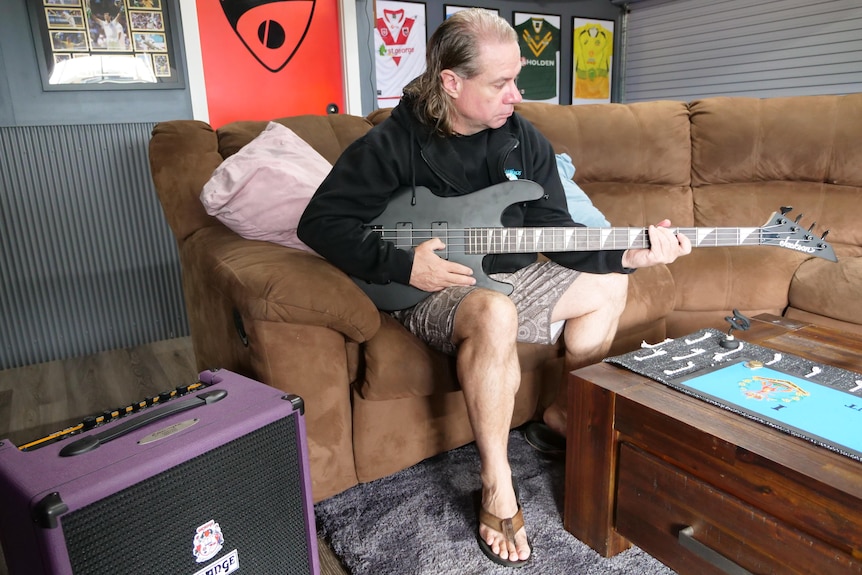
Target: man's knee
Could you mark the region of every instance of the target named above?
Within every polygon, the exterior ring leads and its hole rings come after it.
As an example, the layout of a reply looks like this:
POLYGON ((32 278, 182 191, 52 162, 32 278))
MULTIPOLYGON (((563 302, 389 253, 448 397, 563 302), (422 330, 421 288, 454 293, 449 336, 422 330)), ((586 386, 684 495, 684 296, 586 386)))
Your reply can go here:
POLYGON ((509 297, 497 291, 485 289, 475 289, 459 305, 455 318, 455 332, 462 337, 480 333, 511 334, 513 338, 517 336, 518 322, 518 316, 516 307, 509 297))
POLYGON ((628 274, 605 274, 604 278, 606 279, 605 291, 611 303, 620 308, 620 312, 624 308, 627 298, 629 278, 628 274))

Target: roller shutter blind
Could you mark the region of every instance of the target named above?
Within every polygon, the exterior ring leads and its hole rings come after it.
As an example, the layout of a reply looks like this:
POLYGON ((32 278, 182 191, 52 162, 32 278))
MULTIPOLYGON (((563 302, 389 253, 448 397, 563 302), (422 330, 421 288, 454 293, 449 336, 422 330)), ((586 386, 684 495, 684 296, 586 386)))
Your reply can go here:
POLYGON ((858 0, 646 0, 630 4, 625 26, 622 101, 629 102, 665 99, 688 101, 709 96, 739 96, 764 97, 862 92, 862 2, 858 0))

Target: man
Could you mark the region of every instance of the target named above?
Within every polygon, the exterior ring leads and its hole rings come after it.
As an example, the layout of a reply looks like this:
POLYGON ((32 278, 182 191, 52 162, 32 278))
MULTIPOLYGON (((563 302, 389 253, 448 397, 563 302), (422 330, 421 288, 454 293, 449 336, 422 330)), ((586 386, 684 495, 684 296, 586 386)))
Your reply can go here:
POLYGON ((103 18, 100 18, 94 13, 92 17, 101 27, 106 41, 106 49, 111 50, 122 50, 126 49, 125 32, 123 25, 119 21, 122 11, 120 11, 113 18, 109 12, 103 13, 103 18))
POLYGON ((428 43, 426 71, 405 88, 403 98, 389 118, 346 149, 311 200, 298 226, 299 239, 349 274, 373 283, 399 282, 432 293, 412 308, 394 314, 405 326, 431 346, 456 356, 457 371, 480 456, 482 493, 477 537, 482 550, 495 562, 516 567, 529 559, 531 551, 507 456, 507 441, 520 374, 516 341, 553 343, 563 329, 567 354, 573 361, 602 354, 608 347, 625 304, 627 275, 634 268, 669 262, 692 249, 687 238, 674 236, 666 227, 649 227, 651 248, 624 251, 551 253, 549 262, 537 262, 537 254, 501 254, 487 257, 485 268, 516 287, 510 297, 490 289, 476 289, 472 268, 439 257, 435 252, 445 247, 440 239, 427 240, 408 252, 362 227, 383 212, 395 191, 405 187, 425 186, 438 196, 461 196, 515 178, 532 180, 544 186, 545 197, 508 208, 503 217, 504 226, 572 226, 551 145, 534 127, 513 112, 521 97, 515 82, 521 67, 516 33, 506 21, 483 9, 461 10, 441 24, 428 43))

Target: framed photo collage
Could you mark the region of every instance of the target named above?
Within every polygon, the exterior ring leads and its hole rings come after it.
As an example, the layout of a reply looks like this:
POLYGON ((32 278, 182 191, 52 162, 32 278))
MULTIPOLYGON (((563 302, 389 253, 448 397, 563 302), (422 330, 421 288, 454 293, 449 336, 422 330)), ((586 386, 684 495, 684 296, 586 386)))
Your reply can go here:
POLYGON ((172 88, 178 88, 178 75, 168 10, 165 3, 176 0, 29 0, 35 38, 42 57, 41 62, 43 87, 48 90, 172 88))

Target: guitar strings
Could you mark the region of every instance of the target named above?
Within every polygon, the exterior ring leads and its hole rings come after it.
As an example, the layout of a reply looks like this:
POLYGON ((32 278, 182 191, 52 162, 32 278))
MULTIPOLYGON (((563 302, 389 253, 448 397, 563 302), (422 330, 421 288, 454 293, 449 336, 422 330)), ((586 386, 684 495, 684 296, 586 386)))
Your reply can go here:
MULTIPOLYGON (((434 238, 441 238, 448 247, 457 248, 472 247, 478 244, 504 245, 537 244, 541 245, 574 242, 601 243, 590 249, 601 249, 606 244, 624 241, 626 247, 648 247, 649 243, 647 228, 588 228, 584 227, 522 228, 487 227, 465 228, 429 228, 381 229, 372 227, 383 239, 412 246, 434 238)), ((787 239, 794 235, 793 231, 780 230, 770 231, 765 228, 672 228, 673 233, 686 235, 699 246, 720 245, 761 245, 765 238, 771 242, 787 239)))

